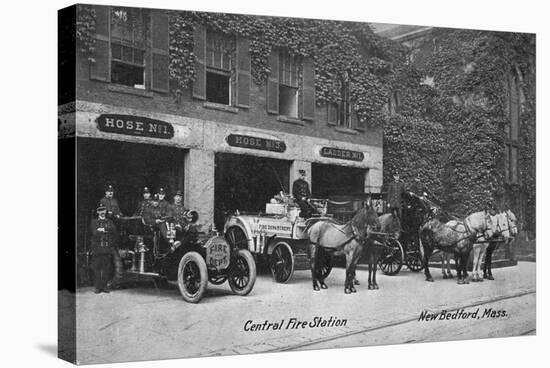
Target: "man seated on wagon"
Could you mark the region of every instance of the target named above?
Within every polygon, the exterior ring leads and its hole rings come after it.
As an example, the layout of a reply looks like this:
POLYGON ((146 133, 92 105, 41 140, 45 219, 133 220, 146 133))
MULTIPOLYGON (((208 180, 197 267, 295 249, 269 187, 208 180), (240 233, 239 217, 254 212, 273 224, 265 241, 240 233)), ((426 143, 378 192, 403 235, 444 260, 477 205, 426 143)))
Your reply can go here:
POLYGON ((316 209, 309 201, 311 194, 309 184, 305 179, 306 177, 306 171, 300 168, 299 173, 300 177, 293 182, 292 193, 294 197, 296 202, 301 210, 300 216, 304 218, 308 218, 312 216, 312 214, 317 213, 316 209))

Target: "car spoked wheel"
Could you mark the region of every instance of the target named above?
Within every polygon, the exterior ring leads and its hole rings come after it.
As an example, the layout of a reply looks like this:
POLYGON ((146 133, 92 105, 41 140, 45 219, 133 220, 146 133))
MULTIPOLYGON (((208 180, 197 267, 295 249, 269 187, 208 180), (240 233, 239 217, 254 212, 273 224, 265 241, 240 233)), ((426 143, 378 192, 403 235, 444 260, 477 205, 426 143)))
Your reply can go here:
POLYGON ((184 255, 180 261, 178 269, 178 286, 182 296, 187 302, 198 303, 202 298, 207 286, 208 277, 206 264, 203 258, 196 252, 189 252, 184 255))
POLYGON ((254 260, 251 253, 248 250, 240 249, 233 255, 232 263, 230 273, 228 279, 230 287, 235 294, 242 296, 249 294, 253 287, 256 280, 256 268, 254 260))
POLYGON ((287 243, 281 242, 275 246, 270 257, 270 267, 274 280, 279 283, 286 283, 291 277, 293 273, 294 267, 294 257, 290 247, 287 243))

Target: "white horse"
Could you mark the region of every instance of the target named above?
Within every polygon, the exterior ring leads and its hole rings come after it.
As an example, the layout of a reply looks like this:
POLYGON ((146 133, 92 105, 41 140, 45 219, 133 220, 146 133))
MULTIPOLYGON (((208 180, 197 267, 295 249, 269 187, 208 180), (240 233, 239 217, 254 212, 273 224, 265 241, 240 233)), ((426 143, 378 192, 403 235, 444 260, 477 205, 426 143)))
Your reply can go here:
MULTIPOLYGON (((492 218, 496 228, 495 233, 502 241, 498 242, 490 242, 486 248, 485 257, 485 261, 483 264, 483 279, 494 280, 491 268, 492 258, 492 254, 499 244, 506 244, 512 240, 518 233, 518 225, 516 215, 509 209, 499 213, 492 218)), ((483 259, 483 254, 480 257, 480 264, 483 259)))

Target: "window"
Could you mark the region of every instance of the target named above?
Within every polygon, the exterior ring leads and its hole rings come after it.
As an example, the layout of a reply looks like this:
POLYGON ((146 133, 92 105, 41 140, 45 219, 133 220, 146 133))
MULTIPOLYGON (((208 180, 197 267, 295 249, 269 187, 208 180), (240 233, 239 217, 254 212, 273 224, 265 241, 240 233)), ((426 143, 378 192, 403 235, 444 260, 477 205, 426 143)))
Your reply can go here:
POLYGON ((297 119, 309 121, 313 121, 315 117, 315 66, 313 58, 292 55, 286 50, 279 48, 273 48, 269 57, 269 63, 270 73, 267 80, 266 93, 266 103, 267 113, 279 115, 279 121, 293 122, 297 119))
POLYGON ((130 8, 112 8, 111 15, 111 82, 129 86, 134 88, 145 89, 145 62, 146 50, 145 23, 142 9, 130 8))
POLYGON ((207 30, 206 55, 206 101, 227 105, 232 105, 232 67, 232 57, 235 44, 233 39, 221 33, 207 30))
POLYGON ((394 114, 400 111, 401 99, 400 92, 398 91, 392 91, 388 101, 388 111, 390 114, 394 114))
POLYGON ((279 65, 279 115, 294 118, 298 118, 299 77, 301 64, 298 57, 290 55, 287 51, 283 51, 278 55, 280 56, 279 65))
POLYGON ((505 178, 508 183, 515 184, 519 182, 518 164, 519 134, 520 112, 520 105, 518 85, 515 77, 510 77, 509 86, 509 118, 510 124, 505 127, 506 141, 505 155, 504 159, 505 173, 505 178))
MULTIPOLYGON (((94 5, 95 17, 95 49, 90 65, 90 78, 104 82, 116 83, 114 90, 124 92, 136 93, 136 89, 145 89, 165 93, 169 92, 169 23, 168 16, 164 11, 94 5)), ((149 91, 138 91, 137 95, 149 95, 149 91)))
POLYGON ((339 78, 335 78, 333 86, 333 93, 338 96, 337 102, 330 102, 328 105, 328 123, 342 128, 351 129, 362 129, 363 127, 358 120, 353 107, 350 89, 350 84, 348 72, 346 72, 339 78))

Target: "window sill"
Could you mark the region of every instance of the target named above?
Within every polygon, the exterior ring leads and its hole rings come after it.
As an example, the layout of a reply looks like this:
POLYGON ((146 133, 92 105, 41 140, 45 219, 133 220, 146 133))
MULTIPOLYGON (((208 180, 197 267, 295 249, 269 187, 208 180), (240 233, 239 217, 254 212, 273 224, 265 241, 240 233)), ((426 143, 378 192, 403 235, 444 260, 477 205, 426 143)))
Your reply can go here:
POLYGON ((239 109, 235 107, 216 103, 210 102, 204 102, 203 105, 204 108, 222 111, 226 112, 235 113, 235 114, 239 112, 239 109))
POLYGON ((285 116, 278 116, 277 119, 277 121, 290 124, 299 125, 303 126, 304 124, 304 122, 303 121, 298 119, 285 116))
POLYGON ((109 91, 121 93, 134 95, 149 98, 153 98, 153 93, 149 91, 135 88, 123 85, 113 84, 109 84, 108 89, 109 91))
POLYGON ((342 133, 354 135, 358 134, 358 131, 353 129, 340 127, 335 127, 335 130, 342 133))

